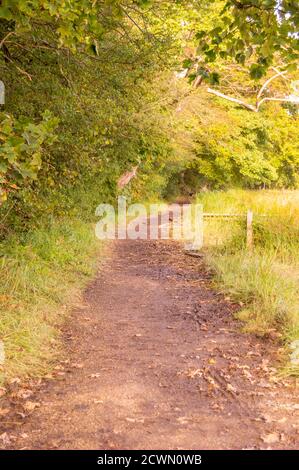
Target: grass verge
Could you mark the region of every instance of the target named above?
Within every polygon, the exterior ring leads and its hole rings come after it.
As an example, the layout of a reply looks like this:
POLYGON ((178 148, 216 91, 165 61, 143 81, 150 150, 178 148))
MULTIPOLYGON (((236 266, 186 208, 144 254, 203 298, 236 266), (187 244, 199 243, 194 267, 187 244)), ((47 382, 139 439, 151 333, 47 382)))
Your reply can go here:
POLYGON ((11 236, 0 245, 0 274, 1 278, 0 293, 0 340, 4 346, 5 356, 4 362, 0 367, 0 384, 13 377, 40 376, 48 372, 60 351, 59 328, 62 324, 70 307, 75 303, 81 290, 96 270, 98 262, 97 254, 101 248, 100 242, 95 238, 92 224, 73 217, 69 218, 65 216, 25 234, 11 236))
POLYGON ((198 201, 202 203, 206 212, 245 213, 247 209, 254 209, 254 248, 252 252, 245 249, 245 220, 235 222, 219 221, 206 222, 205 235, 208 262, 214 268, 217 284, 233 298, 245 305, 237 316, 244 322, 244 330, 263 335, 271 333, 280 338, 289 349, 290 359, 287 369, 288 373, 299 375, 299 217, 299 191, 253 191, 231 190, 232 191, 205 193, 198 196, 198 201))

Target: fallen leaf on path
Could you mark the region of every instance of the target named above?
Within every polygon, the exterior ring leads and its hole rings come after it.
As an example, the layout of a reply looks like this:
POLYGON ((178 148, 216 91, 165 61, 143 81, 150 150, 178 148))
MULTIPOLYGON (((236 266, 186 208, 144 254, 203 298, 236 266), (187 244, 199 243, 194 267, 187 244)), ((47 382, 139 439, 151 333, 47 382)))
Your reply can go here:
POLYGON ((44 377, 44 379, 50 379, 48 380, 53 379, 53 375, 51 374, 46 374, 44 377))
POLYGON ((277 384, 281 384, 282 386, 281 380, 280 378, 275 376, 271 376, 270 378, 269 376, 269 381, 272 383, 277 384))
POLYGON ((219 386, 212 377, 207 374, 204 377, 207 381, 208 382, 210 387, 213 389, 219 389, 219 386))
POLYGON ((21 383, 21 379, 17 377, 14 378, 10 380, 10 384, 19 384, 21 383))
POLYGON ((204 331, 208 331, 208 327, 205 325, 201 325, 200 330, 204 331))
POLYGON ((223 406, 216 403, 214 403, 211 407, 211 409, 216 410, 222 411, 223 410, 223 406))
POLYGON ((33 395, 33 391, 28 389, 23 389, 19 390, 16 394, 16 397, 24 399, 26 399, 33 395))
POLYGON ((261 436, 261 439, 267 444, 271 444, 279 442, 280 438, 279 434, 277 433, 272 433, 265 435, 261 436))
POLYGON ((252 385, 256 382, 252 375, 247 369, 242 369, 242 374, 252 385))
POLYGON ((271 386, 265 379, 261 379, 258 383, 257 385, 260 387, 267 388, 271 388, 271 386))
POLYGON ((40 403, 36 402, 29 401, 25 402, 23 406, 26 411, 30 412, 34 410, 35 408, 40 407, 40 403))
POLYGON ((230 333, 230 330, 226 328, 219 328, 219 332, 230 333))
POLYGON ((261 354, 259 352, 255 351, 249 351, 246 355, 247 357, 254 356, 261 357, 261 354))
POLYGON ((167 385, 164 384, 160 382, 159 385, 160 388, 167 388, 167 385))
POLYGON ((188 424, 189 418, 187 417, 180 417, 176 419, 178 420, 177 421, 181 424, 188 424))
POLYGON ((9 445, 11 441, 11 440, 8 434, 6 433, 8 432, 5 432, 0 435, 0 439, 3 443, 5 445, 9 445))
POLYGON ((202 373, 201 369, 195 369, 197 370, 192 370, 187 373, 187 377, 191 378, 192 379, 197 376, 202 376, 202 373))
POLYGON ((287 422, 287 418, 285 417, 282 418, 278 420, 277 419, 277 423, 283 424, 287 422))
POLYGON ((227 385, 227 391, 231 392, 232 393, 237 393, 237 389, 229 383, 227 385))
POLYGON ((81 369, 85 366, 84 365, 83 363, 74 363, 72 364, 69 365, 73 368, 80 369, 81 369))
POLYGON ((126 420, 127 422, 132 423, 139 423, 143 424, 144 423, 144 419, 142 418, 131 418, 127 417, 126 420))

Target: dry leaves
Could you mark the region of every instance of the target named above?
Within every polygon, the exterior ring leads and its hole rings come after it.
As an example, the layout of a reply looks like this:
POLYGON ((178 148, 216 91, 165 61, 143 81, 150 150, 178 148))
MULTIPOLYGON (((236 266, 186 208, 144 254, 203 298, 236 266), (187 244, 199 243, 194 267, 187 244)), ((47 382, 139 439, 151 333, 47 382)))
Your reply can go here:
POLYGON ((231 393, 236 394, 237 392, 237 390, 232 384, 228 383, 227 386, 227 391, 231 393))
POLYGON ((69 366, 76 369, 82 369, 84 366, 84 364, 82 363, 73 363, 69 366))
POLYGON ((127 422, 132 423, 139 423, 143 424, 144 423, 144 419, 142 418, 131 418, 127 417, 126 420, 127 422))
POLYGON ((201 377, 202 376, 202 372, 201 369, 197 369, 189 371, 188 371, 186 375, 190 378, 193 379, 197 376, 201 377))
POLYGON ((0 439, 5 446, 10 444, 11 442, 11 440, 7 432, 5 432, 0 435, 0 439))
POLYGON ((33 395, 34 392, 32 390, 28 389, 21 389, 14 395, 18 398, 24 399, 28 399, 29 397, 33 395))
POLYGON ((23 404, 23 407, 27 412, 31 412, 38 407, 40 407, 40 403, 36 402, 28 401, 23 404))
POLYGON ((274 432, 266 435, 261 436, 262 441, 267 444, 273 444, 279 442, 280 438, 280 435, 278 433, 274 432))

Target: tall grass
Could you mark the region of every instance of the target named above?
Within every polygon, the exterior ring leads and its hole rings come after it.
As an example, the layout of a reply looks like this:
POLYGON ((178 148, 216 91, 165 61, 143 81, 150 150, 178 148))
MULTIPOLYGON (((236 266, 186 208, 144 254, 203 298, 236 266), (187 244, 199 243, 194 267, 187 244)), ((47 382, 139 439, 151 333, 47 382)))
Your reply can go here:
MULTIPOLYGON (((205 212, 234 213, 246 214, 247 209, 252 209, 254 213, 254 248, 251 252, 246 249, 246 235, 245 218, 233 222, 229 219, 205 223, 205 242, 208 262, 213 266, 218 284, 235 299, 243 303, 244 307, 238 315, 244 322, 246 330, 263 335, 271 333, 282 339, 286 344, 290 344, 299 338, 299 191, 255 191, 231 190, 226 192, 215 192, 199 194, 197 200, 203 204, 205 212)), ((299 349, 298 351, 298 362, 295 350, 292 357, 290 372, 299 373, 299 349)))
POLYGON ((80 290, 94 272, 96 268, 98 258, 96 254, 100 247, 99 242, 95 238, 92 224, 76 218, 69 218, 65 216, 30 232, 26 234, 14 235, 0 245, 0 340, 4 343, 5 355, 5 362, 0 367, 0 383, 12 377, 33 376, 38 376, 48 371, 51 364, 56 358, 60 350, 59 333, 59 327, 65 319, 65 315, 71 306, 78 301, 80 290))

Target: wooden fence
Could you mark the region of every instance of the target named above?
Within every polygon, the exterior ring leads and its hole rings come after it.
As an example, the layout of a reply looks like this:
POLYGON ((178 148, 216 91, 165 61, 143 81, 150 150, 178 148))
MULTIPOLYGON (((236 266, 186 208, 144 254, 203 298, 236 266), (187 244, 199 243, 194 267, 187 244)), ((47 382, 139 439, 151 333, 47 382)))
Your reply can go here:
MULTIPOLYGON (((247 214, 223 214, 217 213, 203 213, 203 219, 208 218, 217 218, 222 219, 237 218, 241 218, 245 219, 246 217, 246 244, 248 249, 251 250, 253 246, 253 211, 248 209, 247 214)), ((203 223, 201 224, 202 230, 202 241, 204 238, 204 225, 203 223)))

